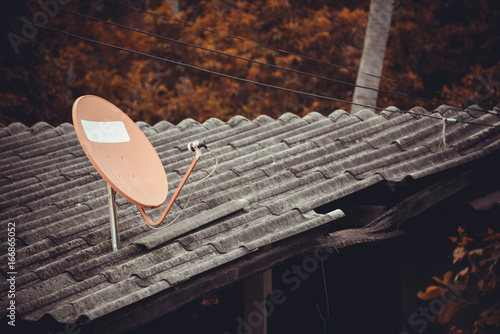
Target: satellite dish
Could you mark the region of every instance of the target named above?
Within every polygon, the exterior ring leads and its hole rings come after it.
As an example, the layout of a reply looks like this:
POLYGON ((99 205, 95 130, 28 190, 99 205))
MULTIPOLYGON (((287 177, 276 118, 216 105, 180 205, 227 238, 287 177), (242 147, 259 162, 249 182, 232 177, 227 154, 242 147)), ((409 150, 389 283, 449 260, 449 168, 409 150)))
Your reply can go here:
POLYGON ((95 168, 107 183, 110 209, 113 249, 118 250, 118 226, 116 218, 116 212, 115 191, 130 202, 136 205, 147 223, 153 226, 160 224, 164 219, 201 156, 200 148, 205 146, 204 141, 191 143, 187 146, 191 151, 196 152, 196 156, 164 212, 158 221, 152 222, 145 213, 144 209, 156 208, 162 205, 166 200, 168 191, 168 184, 165 170, 157 153, 148 139, 136 124, 124 113, 117 107, 105 99, 91 95, 86 95, 78 98, 74 103, 72 113, 75 130, 81 145, 87 156, 95 168))
POLYGON ((122 196, 133 204, 146 208, 154 208, 160 206, 166 199, 168 191, 168 183, 164 168, 155 150, 148 139, 140 129, 129 117, 113 104, 99 97, 86 95, 77 99, 73 106, 73 120, 76 133, 85 153, 96 169, 106 182, 122 196))

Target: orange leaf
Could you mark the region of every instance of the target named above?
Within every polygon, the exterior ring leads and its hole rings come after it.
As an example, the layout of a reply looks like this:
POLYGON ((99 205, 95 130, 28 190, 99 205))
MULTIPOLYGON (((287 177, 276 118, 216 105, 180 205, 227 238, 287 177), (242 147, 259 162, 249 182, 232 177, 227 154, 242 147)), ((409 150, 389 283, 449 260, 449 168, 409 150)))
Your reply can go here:
POLYGON ((443 288, 441 287, 435 286, 434 285, 427 287, 427 288, 425 292, 419 291, 417 295, 417 297, 423 300, 430 300, 441 296, 442 294, 443 288))
POLYGON ((434 280, 441 284, 445 286, 448 285, 449 282, 452 276, 452 272, 451 271, 447 271, 449 272, 446 272, 442 280, 437 277, 432 277, 434 280))
POLYGON ((470 251, 469 254, 470 255, 479 255, 479 256, 483 255, 484 251, 484 249, 480 248, 479 249, 475 249, 470 251))
POLYGON ((460 308, 462 304, 461 300, 458 300, 445 305, 441 310, 438 316, 438 322, 442 324, 448 323, 460 308))

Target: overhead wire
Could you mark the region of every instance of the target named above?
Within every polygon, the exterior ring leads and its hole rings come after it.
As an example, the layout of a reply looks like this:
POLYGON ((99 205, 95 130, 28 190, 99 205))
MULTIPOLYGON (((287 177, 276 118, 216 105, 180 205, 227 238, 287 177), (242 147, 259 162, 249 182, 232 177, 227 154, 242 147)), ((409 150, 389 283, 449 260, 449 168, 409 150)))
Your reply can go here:
POLYGON ((451 97, 460 98, 462 97, 460 96, 436 90, 429 89, 425 87, 416 85, 399 80, 376 75, 354 69, 343 65, 331 63, 298 53, 281 49, 241 37, 219 32, 208 28, 203 27, 184 21, 159 14, 114 0, 105 0, 149 15, 150 15, 186 25, 205 31, 225 37, 247 42, 270 50, 284 54, 297 56, 298 57, 325 65, 350 71, 356 73, 360 73, 364 75, 388 81, 401 84, 415 88, 421 89, 436 94, 442 95, 444 94, 451 97))
MULTIPOLYGON (((376 107, 344 100, 322 95, 300 91, 288 88, 273 85, 259 82, 218 72, 193 65, 161 57, 135 50, 130 49, 123 47, 106 43, 55 28, 44 26, 43 29, 67 35, 68 36, 99 45, 104 46, 150 58, 193 69, 206 73, 231 79, 260 86, 284 91, 307 96, 342 103, 346 103, 379 110, 384 110, 384 108, 376 107)), ((21 22, 23 21, 15 18, 9 17, 1 13, 0 16, 1 16, 21 22)))
MULTIPOLYGON (((279 90, 287 92, 330 101, 354 105, 382 111, 387 109, 383 108, 335 98, 328 96, 305 92, 283 87, 255 81, 210 70, 193 65, 184 63, 166 58, 161 57, 135 50, 130 49, 119 46, 106 43, 72 33, 62 30, 46 26, 40 26, 40 28, 59 33, 78 39, 95 44, 131 53, 150 58, 189 68, 213 75, 222 77, 242 82, 254 84, 258 86, 279 90)), ((396 112, 411 114, 418 117, 424 117, 433 118, 442 121, 442 117, 438 117, 430 115, 422 114, 409 111, 400 110, 396 112)), ((447 118, 446 121, 457 122, 488 127, 500 127, 496 125, 477 123, 447 118)), ((22 20, 8 16, 0 12, 0 16, 23 23, 25 23, 22 20)), ((485 111, 481 109, 480 111, 485 111)))
MULTIPOLYGON (((280 66, 261 62, 234 55, 204 47, 181 41, 164 36, 144 31, 94 17, 60 8, 61 11, 88 19, 114 26, 161 39, 187 46, 196 48, 234 58, 281 70, 288 71, 317 78, 351 86, 399 96, 410 99, 431 102, 437 104, 447 104, 456 108, 462 109, 464 107, 438 100, 412 96, 402 93, 384 90, 377 88, 369 87, 355 84, 336 79, 329 78, 301 71, 280 66)), ((154 15, 158 15, 132 6, 126 5, 116 1, 107 0, 111 2, 124 5, 131 8, 154 15)), ((39 3, 32 0, 23 0, 26 2, 30 2, 42 6, 49 7, 47 4, 39 3)), ((160 15, 161 17, 190 25, 190 23, 160 15)), ((228 35, 242 40, 252 42, 252 41, 242 38, 228 35)), ((485 112, 481 109, 474 109, 478 111, 485 112)), ((206 29, 196 26, 195 27, 202 29, 206 29)), ((359 73, 364 73, 356 70, 354 70, 359 73)), ((488 111, 491 113, 496 113, 493 111, 488 111)), ((209 28, 208 30, 212 32, 209 28)))
MULTIPOLYGON (((60 8, 60 10, 66 13, 102 23, 135 32, 182 45, 199 49, 221 55, 245 61, 267 67, 285 71, 292 72, 297 74, 309 76, 314 78, 345 85, 379 92, 402 97, 409 99, 435 103, 436 104, 443 104, 446 102, 426 98, 413 96, 403 93, 380 89, 357 84, 337 79, 330 78, 298 70, 277 65, 267 63, 227 53, 186 42, 149 32, 108 21, 80 13, 60 8)), ((24 1, 48 7, 48 4, 38 3, 32 0, 22 0, 24 1)), ((461 108, 461 106, 453 106, 457 107, 461 108)))
MULTIPOLYGON (((346 85, 402 97, 413 100, 433 103, 437 105, 446 104, 459 109, 463 109, 463 106, 459 105, 451 104, 445 101, 408 95, 408 94, 375 88, 348 82, 289 68, 277 65, 265 63, 258 61, 220 51, 181 41, 153 33, 107 21, 79 13, 66 10, 61 8, 62 11, 75 15, 100 22, 139 33, 162 39, 179 44, 204 50, 210 52, 233 58, 238 59, 268 67, 291 72, 312 77, 319 79, 346 85)), ((224 36, 251 43, 280 52, 291 54, 308 58, 309 57, 264 45, 247 39, 217 32, 206 28, 200 27, 184 21, 157 14, 132 6, 124 4, 114 0, 106 0, 132 9, 162 18, 185 24, 191 26, 224 36)), ((357 73, 368 75, 368 74, 358 70, 350 69, 344 66, 326 63, 335 66, 351 70, 357 73)), ((485 112, 483 109, 468 108, 476 111, 485 112)), ((447 95, 459 98, 461 96, 446 93, 447 95)), ((406 84, 405 82, 395 80, 395 82, 406 84)), ((310 58, 312 60, 321 62, 319 59, 310 58)), ((23 0, 35 3, 33 0, 23 0)), ((383 77, 374 76, 383 80, 383 77)), ((443 92, 437 92, 441 94, 446 94, 443 92)), ((424 86, 419 88, 427 89, 424 86)), ((489 113, 496 113, 491 111, 489 113)))

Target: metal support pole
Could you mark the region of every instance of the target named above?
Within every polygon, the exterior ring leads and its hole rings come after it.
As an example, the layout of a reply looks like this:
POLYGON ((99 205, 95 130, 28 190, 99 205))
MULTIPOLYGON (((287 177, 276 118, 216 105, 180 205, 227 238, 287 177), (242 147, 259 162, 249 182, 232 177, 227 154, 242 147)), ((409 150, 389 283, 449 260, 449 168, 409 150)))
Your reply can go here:
POLYGON ((111 238, 113 251, 117 251, 119 246, 119 228, 117 216, 116 203, 115 197, 116 191, 107 183, 108 198, 110 218, 111 238))

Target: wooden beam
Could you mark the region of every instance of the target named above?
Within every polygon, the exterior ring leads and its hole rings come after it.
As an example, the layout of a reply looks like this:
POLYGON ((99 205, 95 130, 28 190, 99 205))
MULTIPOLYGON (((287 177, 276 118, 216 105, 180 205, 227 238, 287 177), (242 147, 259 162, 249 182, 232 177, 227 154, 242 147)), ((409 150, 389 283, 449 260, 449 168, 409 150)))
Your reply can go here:
POLYGON ((484 177, 484 171, 480 171, 468 168, 470 169, 462 169, 451 172, 438 181, 408 197, 391 208, 362 228, 341 230, 331 233, 321 241, 325 247, 331 243, 340 248, 356 244, 375 242, 399 236, 405 233, 399 228, 406 221, 422 213, 426 210, 464 189, 480 179, 484 177))
POLYGON ((265 304, 266 298, 272 293, 272 270, 269 269, 263 272, 255 274, 244 279, 244 325, 250 327, 253 334, 267 334, 267 322, 268 318, 267 309, 265 304))

